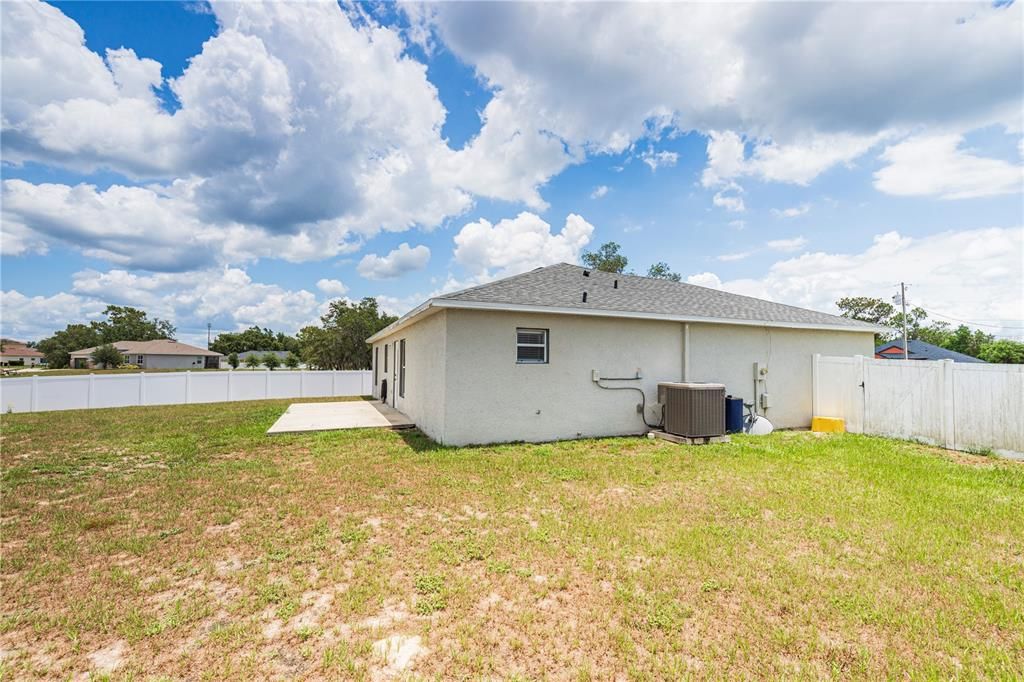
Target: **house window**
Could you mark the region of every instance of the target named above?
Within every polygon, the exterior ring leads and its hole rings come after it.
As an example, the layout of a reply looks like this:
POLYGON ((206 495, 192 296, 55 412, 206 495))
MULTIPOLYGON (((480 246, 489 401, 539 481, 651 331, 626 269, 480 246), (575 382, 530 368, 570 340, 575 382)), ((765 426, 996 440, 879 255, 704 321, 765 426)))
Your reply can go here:
POLYGON ((400 362, 399 387, 399 396, 404 398, 406 366, 406 343, 405 339, 400 340, 399 353, 400 362))
POLYGON ((520 364, 544 364, 548 362, 548 329, 531 329, 517 328, 516 333, 516 361, 520 364))
POLYGON ((379 371, 379 347, 375 347, 374 350, 373 373, 373 383, 376 387, 378 383, 379 371))
POLYGON ((386 374, 388 370, 389 346, 386 344, 384 347, 384 365, 383 370, 386 374))

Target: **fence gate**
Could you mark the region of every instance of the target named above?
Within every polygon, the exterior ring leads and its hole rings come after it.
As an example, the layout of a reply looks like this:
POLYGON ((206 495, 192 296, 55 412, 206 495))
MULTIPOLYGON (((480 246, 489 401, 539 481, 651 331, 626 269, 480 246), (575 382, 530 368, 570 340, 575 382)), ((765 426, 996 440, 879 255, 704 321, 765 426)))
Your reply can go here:
POLYGON ((812 400, 814 415, 840 417, 846 420, 847 431, 917 440, 946 448, 964 450, 985 449, 1016 457, 1024 454, 1024 366, 974 363, 956 363, 952 361, 882 360, 861 357, 831 357, 815 355, 812 361, 812 400))

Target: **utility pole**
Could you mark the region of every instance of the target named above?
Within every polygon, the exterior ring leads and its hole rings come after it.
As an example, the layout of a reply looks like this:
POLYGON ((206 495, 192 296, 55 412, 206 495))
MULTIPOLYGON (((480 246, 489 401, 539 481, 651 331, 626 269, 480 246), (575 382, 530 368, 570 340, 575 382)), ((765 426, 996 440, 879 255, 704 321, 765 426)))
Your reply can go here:
POLYGON ((212 323, 208 322, 207 325, 208 332, 207 345, 207 346, 208 351, 211 343, 211 333, 212 323))
POLYGON ((900 301, 902 309, 903 344, 904 358, 905 360, 909 360, 908 343, 907 320, 905 282, 900 282, 900 301))

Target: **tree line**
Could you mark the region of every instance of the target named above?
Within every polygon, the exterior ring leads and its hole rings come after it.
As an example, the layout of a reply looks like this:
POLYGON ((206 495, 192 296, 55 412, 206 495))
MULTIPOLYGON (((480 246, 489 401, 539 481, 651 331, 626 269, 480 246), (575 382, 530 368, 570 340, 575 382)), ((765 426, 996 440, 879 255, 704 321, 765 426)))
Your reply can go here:
MULTIPOLYGON (((918 340, 993 363, 1024 364, 1024 343, 1006 339, 998 339, 993 335, 962 324, 954 328, 950 323, 942 321, 927 323, 928 313, 923 308, 915 307, 906 313, 907 337, 911 340, 918 340)), ((876 334, 876 345, 901 340, 904 321, 904 315, 893 305, 879 298, 867 297, 843 297, 835 303, 843 316, 885 326, 892 329, 891 333, 876 334)))
MULTIPOLYGON (((371 353, 365 339, 395 321, 397 317, 384 313, 374 298, 368 297, 356 302, 337 300, 331 302, 319 326, 305 326, 294 336, 255 326, 242 331, 221 333, 210 343, 210 349, 226 356, 228 363, 235 367, 241 364, 238 355, 247 351, 258 351, 245 361, 249 367, 262 365, 272 369, 279 366, 296 367, 303 362, 311 368, 345 370, 370 368, 371 353), (285 359, 267 351, 288 351, 285 359)), ((96 364, 105 367, 116 367, 124 360, 111 344, 124 341, 143 341, 174 338, 176 327, 168 321, 149 317, 146 312, 135 308, 110 305, 103 311, 104 319, 86 324, 72 324, 35 344, 36 348, 46 356, 48 366, 55 369, 68 367, 71 352, 97 346, 93 359, 96 364)))

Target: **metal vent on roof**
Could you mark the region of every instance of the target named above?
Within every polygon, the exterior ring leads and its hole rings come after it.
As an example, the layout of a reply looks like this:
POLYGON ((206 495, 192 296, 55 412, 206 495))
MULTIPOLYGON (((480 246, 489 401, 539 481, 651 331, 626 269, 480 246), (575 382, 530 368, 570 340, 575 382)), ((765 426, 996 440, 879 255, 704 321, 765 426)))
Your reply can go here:
POLYGON ((618 287, 618 281, 616 278, 613 283, 613 288, 617 289, 618 287))
POLYGON ((583 292, 582 297, 582 302, 585 303, 587 302, 587 292, 583 292))
POLYGON ((588 270, 584 270, 582 274, 583 274, 584 277, 589 277, 590 272, 588 270))

